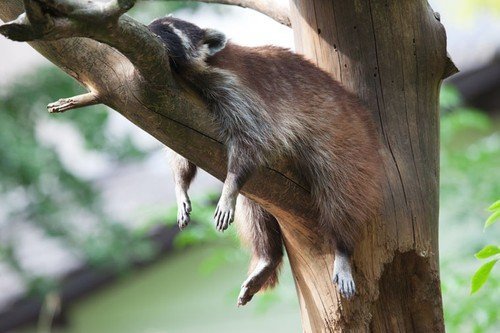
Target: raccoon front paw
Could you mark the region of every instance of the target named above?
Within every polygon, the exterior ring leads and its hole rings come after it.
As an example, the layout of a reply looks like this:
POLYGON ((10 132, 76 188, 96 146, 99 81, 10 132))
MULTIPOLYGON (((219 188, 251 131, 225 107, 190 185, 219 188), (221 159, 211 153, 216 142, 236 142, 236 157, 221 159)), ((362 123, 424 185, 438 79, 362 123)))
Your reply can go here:
POLYGON ((225 200, 221 199, 218 204, 214 216, 215 223, 217 231, 225 231, 234 220, 235 204, 229 200, 225 200))
POLYGON ((189 224, 190 220, 190 213, 192 209, 191 206, 190 200, 186 198, 187 199, 185 199, 178 203, 178 207, 177 222, 180 229, 183 230, 189 224))

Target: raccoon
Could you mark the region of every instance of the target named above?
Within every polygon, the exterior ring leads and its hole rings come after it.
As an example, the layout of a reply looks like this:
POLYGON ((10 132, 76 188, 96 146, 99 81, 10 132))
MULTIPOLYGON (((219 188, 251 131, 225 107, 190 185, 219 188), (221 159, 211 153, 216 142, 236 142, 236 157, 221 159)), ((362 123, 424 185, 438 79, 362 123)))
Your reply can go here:
MULTIPOLYGON (((363 225, 373 218, 381 204, 381 167, 378 136, 370 114, 356 97, 347 91, 327 73, 301 56, 286 49, 273 46, 251 47, 240 46, 228 41, 224 34, 212 29, 203 29, 191 23, 172 17, 164 17, 151 22, 149 29, 161 39, 168 49, 171 69, 175 77, 197 94, 205 102, 228 152, 228 171, 214 217, 217 230, 225 231, 236 217, 240 238, 251 247, 253 253, 248 278, 243 284, 238 300, 238 305, 246 305, 258 291, 276 285, 283 254, 283 240, 279 225, 275 217, 255 202, 238 193, 252 173, 281 157, 291 160, 309 185, 319 228, 335 252, 333 279, 343 297, 351 298, 356 292, 350 261, 355 244, 359 240, 363 225)), ((178 206, 178 224, 182 230, 190 221, 191 204, 187 191, 196 173, 196 166, 180 155, 174 154, 171 160, 174 175, 178 206)))

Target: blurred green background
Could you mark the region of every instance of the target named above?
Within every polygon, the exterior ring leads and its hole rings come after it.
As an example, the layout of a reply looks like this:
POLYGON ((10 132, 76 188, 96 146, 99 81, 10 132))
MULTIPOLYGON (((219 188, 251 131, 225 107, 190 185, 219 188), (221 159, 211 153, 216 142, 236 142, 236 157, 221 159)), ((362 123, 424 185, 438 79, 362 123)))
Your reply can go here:
MULTIPOLYGON (((232 229, 221 236, 214 231, 211 219, 217 196, 217 187, 209 187, 193 198, 193 224, 183 233, 175 235, 172 249, 163 249, 153 236, 160 231, 174 233, 176 210, 172 203, 144 205, 128 217, 118 216, 107 208, 102 182, 106 175, 146 162, 153 154, 162 154, 159 144, 144 144, 132 130, 116 131, 116 116, 103 106, 97 106, 53 116, 42 111, 45 105, 60 98, 82 93, 83 89, 60 70, 51 66, 38 67, 3 85, 0 94, 0 241, 0 273, 7 271, 15 277, 21 298, 43 302, 43 310, 37 321, 14 331, 19 332, 111 333, 226 332, 300 332, 300 318, 293 280, 286 264, 278 289, 258 296, 245 308, 238 309, 235 304, 240 284, 245 278, 248 253, 241 249, 232 229), (26 257, 20 246, 20 233, 33 232, 63 248, 74 261, 73 273, 84 269, 111 276, 107 284, 73 301, 61 303, 62 288, 70 279, 62 273, 38 271, 21 259, 26 257), (83 154, 68 155, 58 141, 66 141, 65 132, 76 136, 83 154)), ((453 84, 444 84, 441 93, 441 150, 440 239, 441 273, 446 325, 448 332, 500 332, 500 273, 495 271, 481 292, 469 296, 470 278, 479 265, 472 255, 487 244, 499 244, 500 228, 489 228, 485 234, 482 226, 489 213, 485 209, 500 197, 500 108, 487 113, 467 105, 453 84)), ((171 11, 182 9, 185 15, 205 15, 196 4, 149 2, 134 9, 132 15, 144 22, 171 11)), ((498 3, 461 1, 461 13, 482 15, 483 10, 498 10, 498 3)), ((211 14, 222 17, 229 14, 226 7, 219 7, 211 14)), ((20 305, 18 301, 5 302, 3 312, 20 305)), ((457 16, 457 20, 469 21, 468 17, 457 16)), ((0 288, 12 288, 7 284, 0 284, 0 288)), ((123 194, 134 189, 124 187, 123 194)))

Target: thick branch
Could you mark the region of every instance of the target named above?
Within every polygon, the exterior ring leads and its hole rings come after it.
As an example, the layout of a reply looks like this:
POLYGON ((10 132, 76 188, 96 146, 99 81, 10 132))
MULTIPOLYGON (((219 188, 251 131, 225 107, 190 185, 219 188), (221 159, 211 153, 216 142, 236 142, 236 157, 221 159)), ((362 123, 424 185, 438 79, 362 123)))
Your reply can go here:
POLYGON ((289 12, 289 8, 290 7, 278 4, 275 0, 194 0, 196 1, 208 3, 215 3, 222 4, 239 6, 245 8, 249 8, 257 11, 269 17, 282 24, 290 27, 291 25, 289 12))
MULTIPOLYGON (((168 65, 161 65, 167 55, 162 46, 155 50, 158 40, 146 27, 128 17, 121 17, 111 29, 100 31, 86 27, 85 22, 86 18, 78 18, 82 30, 71 30, 79 36, 91 33, 86 37, 94 37, 116 47, 121 53, 110 47, 87 38, 69 38, 40 42, 36 41, 29 43, 39 52, 55 64, 63 69, 99 96, 100 102, 111 107, 162 142, 221 180, 225 178, 226 166, 226 149, 218 139, 210 117, 205 107, 194 97, 181 90, 174 82, 168 69, 168 65), (134 67, 139 67, 142 75, 138 75, 134 67), (158 75, 164 75, 164 80, 157 79, 158 75), (148 55, 153 48, 153 56, 148 55)), ((306 216, 309 212, 309 194, 305 186, 298 183, 285 162, 280 162, 280 167, 267 168, 255 174, 244 187, 243 192, 258 201, 277 215, 285 215, 306 216)), ((20 0, 13 0, 6 2, 0 2, 0 19, 7 20, 15 18, 23 9, 20 0)), ((308 233, 307 227, 298 232, 308 233)), ((94 20, 89 24, 96 24, 94 20)))
POLYGON ((134 5, 135 0, 113 0, 105 3, 89 1, 67 0, 56 1, 52 0, 23 0, 26 12, 18 16, 15 20, 0 26, 0 33, 13 40, 20 41, 27 41, 42 40, 49 41, 72 37, 88 37, 112 46, 125 55, 128 59, 142 75, 146 79, 151 82, 164 82, 168 77, 168 58, 166 49, 162 42, 145 26, 128 17, 120 16, 134 5))

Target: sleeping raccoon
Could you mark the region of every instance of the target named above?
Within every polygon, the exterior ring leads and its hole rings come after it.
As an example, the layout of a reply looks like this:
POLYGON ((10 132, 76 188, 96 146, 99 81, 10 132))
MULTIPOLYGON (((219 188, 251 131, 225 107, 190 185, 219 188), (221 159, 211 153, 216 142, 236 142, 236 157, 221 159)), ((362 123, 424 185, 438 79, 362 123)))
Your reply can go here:
MULTIPOLYGON (((370 115, 362 106, 356 97, 348 92, 328 74, 299 55, 285 49, 271 46, 245 47, 228 42, 224 34, 211 29, 202 29, 191 23, 171 17, 165 17, 152 22, 149 27, 165 44, 169 52, 171 69, 175 76, 198 94, 206 104, 228 152, 228 171, 214 217, 216 228, 222 232, 232 223, 236 213, 240 236, 251 246, 253 254, 249 277, 243 284, 238 300, 238 305, 245 305, 259 290, 275 285, 283 253, 282 235, 276 218, 253 201, 238 193, 253 172, 281 156, 293 161, 308 183, 322 233, 335 249, 334 280, 342 296, 349 298, 355 294, 355 284, 351 273, 350 256, 360 235, 363 224, 369 221, 379 209, 381 197, 380 182, 381 176, 378 138, 370 115)), ((187 190, 196 173, 196 166, 178 154, 172 158, 178 205, 178 222, 181 229, 188 225, 191 208, 187 190)))

